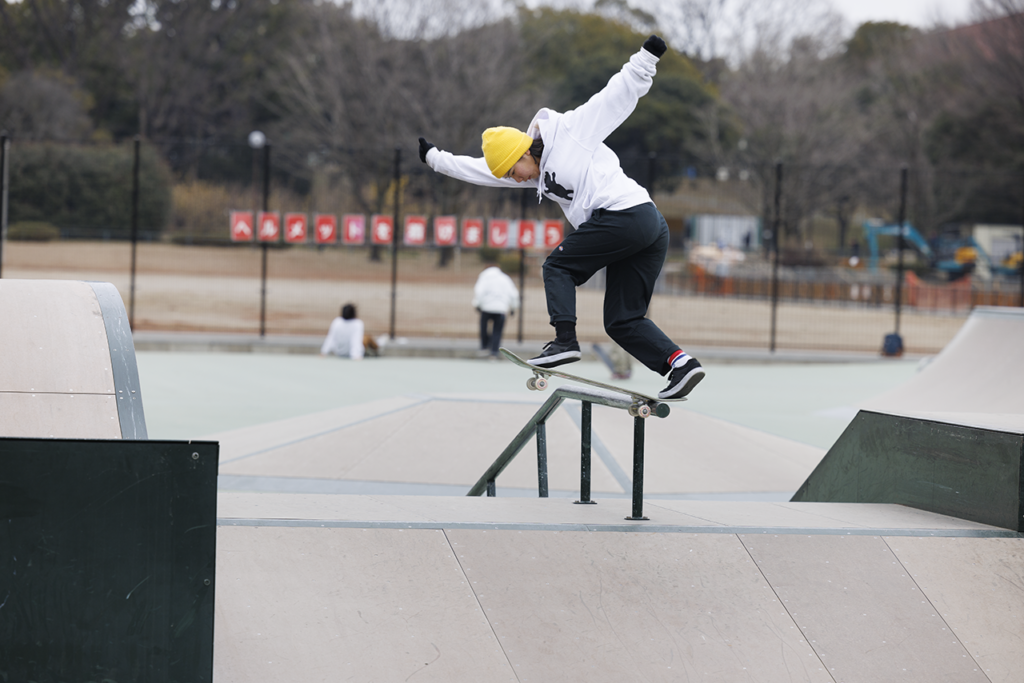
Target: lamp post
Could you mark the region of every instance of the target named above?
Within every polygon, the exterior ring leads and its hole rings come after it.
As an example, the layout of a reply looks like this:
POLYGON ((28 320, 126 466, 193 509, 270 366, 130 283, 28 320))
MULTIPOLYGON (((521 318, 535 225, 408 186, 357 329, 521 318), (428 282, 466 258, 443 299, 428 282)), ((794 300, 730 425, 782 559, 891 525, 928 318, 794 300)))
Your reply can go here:
POLYGON ((779 284, 778 273, 780 262, 781 201, 782 197, 783 167, 782 162, 777 162, 775 166, 774 211, 772 227, 772 236, 771 240, 774 253, 771 274, 771 307, 770 352, 774 353, 776 349, 777 313, 779 294, 779 284))
POLYGON ((129 328, 134 330, 134 318, 137 262, 138 226, 139 193, 140 189, 140 150, 141 138, 137 134, 134 139, 131 204, 131 269, 129 315, 129 328))
MULTIPOLYGON (((268 211, 269 189, 270 145, 262 131, 255 130, 248 135, 248 144, 253 150, 253 179, 254 191, 256 186, 259 150, 263 149, 263 177, 262 212, 268 211)), ((267 241, 261 241, 261 291, 260 314, 260 337, 265 337, 267 263, 268 245, 267 241)), ((256 234, 259 235, 258 219, 256 223, 256 234)), ((257 210, 256 215, 260 215, 257 210)))

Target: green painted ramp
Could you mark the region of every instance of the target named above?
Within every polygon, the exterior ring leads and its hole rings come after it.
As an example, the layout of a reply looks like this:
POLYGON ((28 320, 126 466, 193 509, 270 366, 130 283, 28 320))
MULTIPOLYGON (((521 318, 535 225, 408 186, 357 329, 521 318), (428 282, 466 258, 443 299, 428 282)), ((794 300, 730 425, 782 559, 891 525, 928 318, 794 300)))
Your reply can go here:
POLYGON ((1024 435, 1018 432, 1000 431, 911 417, 861 411, 791 499, 795 502, 841 502, 898 504, 1017 531, 1024 531, 1024 435))

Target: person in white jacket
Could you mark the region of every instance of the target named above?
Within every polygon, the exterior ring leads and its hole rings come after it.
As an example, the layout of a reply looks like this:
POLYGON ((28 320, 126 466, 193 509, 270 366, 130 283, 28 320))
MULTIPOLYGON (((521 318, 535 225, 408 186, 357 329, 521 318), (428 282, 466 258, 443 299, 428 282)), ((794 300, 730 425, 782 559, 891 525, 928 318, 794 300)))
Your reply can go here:
POLYGON ((357 317, 355 305, 348 303, 341 307, 340 315, 331 322, 328 332, 320 351, 321 355, 333 355, 355 359, 362 359, 365 353, 364 336, 364 322, 357 317))
POLYGON ((491 264, 480 273, 474 288, 473 306, 480 314, 480 332, 481 354, 497 358, 506 318, 519 307, 519 293, 512 279, 494 264, 495 257, 483 256, 484 261, 491 264))
POLYGON ((419 137, 420 158, 436 172, 479 185, 509 187, 523 182, 537 187, 538 198, 544 195, 558 204, 575 230, 567 235, 544 262, 543 273, 548 312, 557 337, 528 363, 541 367, 554 367, 581 359, 576 333, 576 289, 602 268, 607 268, 603 323, 609 336, 646 367, 669 378, 668 386, 657 395, 665 399, 685 397, 706 374, 698 361, 684 352, 645 316, 667 253, 669 234, 667 224, 644 188, 623 173, 618 158, 603 141, 634 111, 640 97, 650 90, 658 61, 668 48, 660 37, 652 35, 602 90, 576 109, 561 113, 543 107, 524 132, 508 127, 487 128, 482 135, 483 158, 452 155, 419 137))

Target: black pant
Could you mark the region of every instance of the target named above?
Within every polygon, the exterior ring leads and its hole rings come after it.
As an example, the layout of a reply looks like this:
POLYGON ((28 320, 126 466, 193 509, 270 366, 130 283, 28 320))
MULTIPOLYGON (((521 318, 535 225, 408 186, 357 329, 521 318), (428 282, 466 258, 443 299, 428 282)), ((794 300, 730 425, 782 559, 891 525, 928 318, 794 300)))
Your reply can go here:
POLYGON ((667 253, 669 236, 667 224, 652 202, 620 211, 600 210, 594 212, 591 218, 565 237, 561 244, 548 256, 543 267, 545 290, 551 324, 561 321, 576 321, 576 287, 584 283, 603 267, 607 269, 604 315, 605 330, 611 338, 646 367, 663 375, 669 372, 668 358, 679 349, 653 322, 645 317, 667 253))
POLYGON ((500 346, 506 315, 501 313, 492 313, 480 311, 480 337, 482 350, 489 350, 492 355, 497 355, 500 346), (491 330, 488 334, 489 322, 491 330))

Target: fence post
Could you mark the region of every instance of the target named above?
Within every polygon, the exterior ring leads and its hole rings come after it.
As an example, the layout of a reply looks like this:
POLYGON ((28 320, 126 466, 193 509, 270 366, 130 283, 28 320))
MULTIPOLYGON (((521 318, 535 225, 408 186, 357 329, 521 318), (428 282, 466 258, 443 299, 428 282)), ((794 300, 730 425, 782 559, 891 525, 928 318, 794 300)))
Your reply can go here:
POLYGON ((7 236, 8 218, 8 171, 9 157, 8 153, 9 145, 9 140, 6 131, 0 135, 0 277, 2 277, 3 253, 3 247, 6 241, 7 236))
POLYGON ((781 229, 781 191, 783 172, 783 166, 782 162, 777 162, 775 168, 774 215, 773 219, 772 238, 774 249, 771 286, 771 313, 770 350, 773 354, 776 349, 777 313, 779 288, 778 275, 780 256, 779 234, 781 229))
POLYGON ((395 340, 396 320, 397 276, 397 265, 399 242, 401 190, 401 148, 396 148, 394 160, 394 223, 392 233, 392 264, 389 339, 395 340))
POLYGON ((898 258, 897 277, 895 293, 895 333, 898 337, 900 330, 900 322, 902 291, 902 284, 904 276, 904 236, 906 229, 906 204, 908 177, 908 166, 902 165, 900 172, 900 195, 898 219, 899 231, 897 241, 898 258))
POLYGON ((131 275, 130 292, 129 315, 128 320, 130 329, 134 330, 134 314, 136 281, 137 259, 138 221, 140 162, 140 136, 136 135, 134 139, 134 150, 131 219, 131 241, 132 245, 131 258, 131 275))
MULTIPOLYGON (((518 343, 522 344, 523 338, 525 312, 525 285, 526 263, 526 249, 521 247, 519 251, 520 253, 519 268, 519 295, 520 297, 517 339, 518 343)), ((530 192, 523 190, 520 194, 521 199, 520 204, 521 204, 520 219, 525 221, 526 215, 526 209, 530 192)))
MULTIPOLYGON (((261 245, 262 249, 261 270, 261 293, 260 316, 260 337, 264 338, 266 327, 266 290, 267 274, 268 242, 263 241, 261 245)), ((270 161, 271 145, 268 140, 264 146, 264 159, 262 205, 263 212, 269 212, 270 172, 270 161)))

